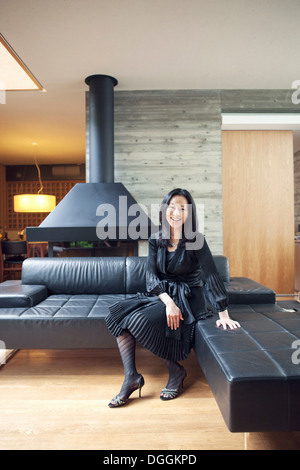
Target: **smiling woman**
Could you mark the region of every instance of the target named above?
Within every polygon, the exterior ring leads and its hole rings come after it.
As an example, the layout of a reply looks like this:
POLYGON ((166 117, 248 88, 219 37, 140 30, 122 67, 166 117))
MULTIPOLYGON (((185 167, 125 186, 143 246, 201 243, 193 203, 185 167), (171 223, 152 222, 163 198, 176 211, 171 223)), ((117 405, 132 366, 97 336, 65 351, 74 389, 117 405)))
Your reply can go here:
POLYGON ((166 212, 166 218, 170 228, 170 237, 169 244, 172 248, 176 249, 179 241, 182 237, 182 228, 188 216, 188 201, 185 196, 180 195, 176 195, 172 197, 172 198, 166 212))
POLYGON ((120 393, 114 397, 108 405, 113 408, 124 405, 135 390, 140 392, 144 384, 144 377, 137 372, 135 364, 135 350, 136 340, 154 354, 162 359, 169 372, 169 380, 167 385, 162 391, 160 397, 163 401, 177 398, 186 376, 185 368, 177 362, 188 357, 193 344, 194 328, 197 321, 213 315, 205 300, 205 295, 219 313, 220 319, 216 322, 219 327, 235 329, 240 325, 230 319, 227 312, 228 296, 225 288, 218 274, 210 251, 203 235, 197 231, 196 205, 189 191, 179 188, 169 192, 162 202, 160 210, 160 231, 150 237, 146 279, 146 292, 117 303, 110 307, 110 313, 106 319, 107 325, 112 334, 116 337, 124 367, 125 377, 120 393))

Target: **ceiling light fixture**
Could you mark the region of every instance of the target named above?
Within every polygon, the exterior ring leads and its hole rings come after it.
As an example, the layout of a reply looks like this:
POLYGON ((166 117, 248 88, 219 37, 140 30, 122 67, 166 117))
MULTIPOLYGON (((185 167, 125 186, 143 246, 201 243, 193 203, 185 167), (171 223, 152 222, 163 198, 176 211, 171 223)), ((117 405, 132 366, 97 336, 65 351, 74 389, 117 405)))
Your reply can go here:
MULTIPOLYGON (((14 196, 14 211, 17 212, 38 213, 47 212, 51 212, 55 208, 56 204, 56 197, 52 195, 39 194, 43 191, 43 186, 41 178, 40 169, 37 162, 36 155, 34 158, 36 167, 38 172, 38 176, 40 185, 40 188, 37 194, 20 194, 14 196)), ((33 141, 32 146, 36 149, 37 143, 33 141)))
POLYGON ((0 90, 7 91, 18 91, 16 90, 32 91, 36 90, 45 91, 42 86, 17 54, 2 35, 0 33, 0 90))

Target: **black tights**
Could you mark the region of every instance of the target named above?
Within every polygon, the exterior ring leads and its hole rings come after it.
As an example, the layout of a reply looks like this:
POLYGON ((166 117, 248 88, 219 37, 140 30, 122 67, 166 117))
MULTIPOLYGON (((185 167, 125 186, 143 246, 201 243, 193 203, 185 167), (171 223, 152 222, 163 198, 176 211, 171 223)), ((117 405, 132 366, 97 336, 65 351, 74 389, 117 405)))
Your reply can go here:
MULTIPOLYGON (((124 331, 122 336, 117 337, 117 342, 123 364, 125 378, 119 394, 121 398, 126 399, 131 392, 132 389, 136 388, 138 379, 138 373, 136 369, 135 358, 135 353, 136 341, 129 331, 124 331)), ((183 366, 175 362, 164 359, 161 359, 166 366, 169 372, 169 380, 167 386, 170 389, 178 389, 181 384, 185 374, 183 366)))
POLYGON ((166 387, 168 389, 172 389, 177 390, 182 383, 183 380, 185 376, 185 371, 184 367, 179 364, 178 362, 174 362, 164 359, 162 359, 163 363, 165 364, 168 369, 169 373, 169 379, 168 383, 166 387))
POLYGON ((119 394, 122 399, 126 399, 134 388, 136 388, 138 377, 138 373, 136 369, 135 360, 135 353, 136 341, 134 337, 128 332, 124 332, 122 336, 117 337, 117 342, 123 364, 125 378, 119 394))

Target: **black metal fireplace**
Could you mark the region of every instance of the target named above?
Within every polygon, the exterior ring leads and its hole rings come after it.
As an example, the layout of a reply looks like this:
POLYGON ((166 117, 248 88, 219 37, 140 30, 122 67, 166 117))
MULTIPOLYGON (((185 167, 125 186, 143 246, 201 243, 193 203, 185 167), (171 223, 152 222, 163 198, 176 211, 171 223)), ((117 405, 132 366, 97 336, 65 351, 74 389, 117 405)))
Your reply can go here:
MULTIPOLYGON (((122 183, 114 181, 114 88, 118 83, 115 78, 105 75, 91 75, 85 81, 89 87, 89 104, 88 108, 89 128, 86 161, 87 183, 77 183, 38 227, 26 227, 27 240, 33 242, 47 241, 49 246, 49 256, 53 255, 53 244, 87 241, 93 243, 94 247, 106 248, 120 247, 120 244, 134 246, 133 252, 137 255, 137 248, 138 240, 146 240, 155 229, 147 214, 139 205, 122 183)), ((108 254, 113 257, 113 252, 110 248, 108 254)), ((115 251, 118 256, 120 251, 115 251)))

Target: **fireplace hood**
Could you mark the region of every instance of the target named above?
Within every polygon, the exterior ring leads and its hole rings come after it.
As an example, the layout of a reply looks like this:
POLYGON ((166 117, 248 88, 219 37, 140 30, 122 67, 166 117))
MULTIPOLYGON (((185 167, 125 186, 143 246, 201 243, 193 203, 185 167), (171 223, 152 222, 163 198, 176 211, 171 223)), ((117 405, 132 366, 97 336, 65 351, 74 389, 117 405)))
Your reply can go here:
POLYGON ((147 239, 156 229, 146 213, 121 182, 114 182, 114 87, 118 83, 116 79, 107 75, 93 75, 86 78, 85 82, 89 87, 89 103, 88 107, 89 119, 89 138, 87 142, 86 169, 88 183, 77 183, 38 227, 26 227, 26 236, 28 241, 67 242, 75 241, 124 240, 140 240, 147 239))

